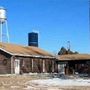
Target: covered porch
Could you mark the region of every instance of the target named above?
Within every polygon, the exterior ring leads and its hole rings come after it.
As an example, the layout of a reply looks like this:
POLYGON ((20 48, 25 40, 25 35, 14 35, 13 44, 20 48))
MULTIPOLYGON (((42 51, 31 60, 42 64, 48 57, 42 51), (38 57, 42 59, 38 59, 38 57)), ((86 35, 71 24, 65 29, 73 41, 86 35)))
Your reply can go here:
MULTIPOLYGON (((57 59, 58 66, 62 66, 63 66, 63 70, 64 74, 69 75, 82 74, 86 74, 90 76, 90 55, 86 54, 76 54, 72 55, 59 55, 58 57, 58 61, 57 59)), ((59 67, 58 68, 58 73, 61 73, 59 72, 61 68, 59 67)))

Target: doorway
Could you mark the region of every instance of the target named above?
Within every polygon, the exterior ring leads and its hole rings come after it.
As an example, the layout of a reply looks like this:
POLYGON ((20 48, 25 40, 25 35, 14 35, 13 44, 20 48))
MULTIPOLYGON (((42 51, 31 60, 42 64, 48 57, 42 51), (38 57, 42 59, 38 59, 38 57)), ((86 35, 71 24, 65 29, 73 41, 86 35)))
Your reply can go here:
POLYGON ((15 59, 14 66, 15 70, 15 74, 20 74, 20 60, 19 59, 15 59))

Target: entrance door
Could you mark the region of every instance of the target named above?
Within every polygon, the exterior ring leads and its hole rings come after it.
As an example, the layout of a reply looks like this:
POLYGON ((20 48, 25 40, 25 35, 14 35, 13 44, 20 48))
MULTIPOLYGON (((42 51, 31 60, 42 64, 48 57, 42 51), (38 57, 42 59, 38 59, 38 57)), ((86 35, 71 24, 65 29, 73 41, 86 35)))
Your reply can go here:
POLYGON ((58 72, 61 74, 65 74, 65 69, 64 71, 65 67, 64 69, 65 65, 66 64, 58 64, 58 72))
POLYGON ((14 66, 15 70, 15 74, 19 74, 20 72, 20 60, 19 59, 15 59, 14 66))

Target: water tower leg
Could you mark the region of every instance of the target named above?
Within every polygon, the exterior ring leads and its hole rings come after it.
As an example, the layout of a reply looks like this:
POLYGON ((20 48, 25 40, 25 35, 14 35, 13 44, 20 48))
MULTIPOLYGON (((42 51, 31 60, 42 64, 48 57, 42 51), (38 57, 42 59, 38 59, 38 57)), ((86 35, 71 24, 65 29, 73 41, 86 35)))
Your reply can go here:
POLYGON ((10 39, 9 38, 9 33, 7 21, 6 19, 6 31, 8 43, 9 43, 10 39))
POLYGON ((2 43, 2 25, 4 24, 0 23, 0 40, 2 43))

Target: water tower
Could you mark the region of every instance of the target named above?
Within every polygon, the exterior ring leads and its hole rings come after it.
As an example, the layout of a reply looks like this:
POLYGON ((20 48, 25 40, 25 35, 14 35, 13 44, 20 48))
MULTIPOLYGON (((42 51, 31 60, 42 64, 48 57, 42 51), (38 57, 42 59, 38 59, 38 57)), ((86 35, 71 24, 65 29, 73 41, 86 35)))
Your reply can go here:
POLYGON ((38 33, 36 32, 30 32, 32 33, 28 33, 28 44, 29 46, 33 46, 38 47, 38 33))
POLYGON ((0 7, 0 42, 3 42, 3 36, 5 36, 7 40, 7 42, 9 42, 9 32, 8 32, 8 24, 7 24, 6 9, 2 7, 0 7), (5 35, 3 35, 3 29, 5 28, 6 31, 6 34, 5 35), (4 24, 6 24, 4 25, 4 24), (5 27, 4 27, 5 26, 5 27))

